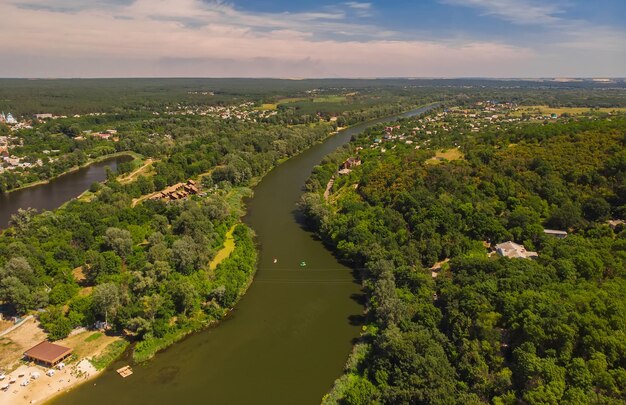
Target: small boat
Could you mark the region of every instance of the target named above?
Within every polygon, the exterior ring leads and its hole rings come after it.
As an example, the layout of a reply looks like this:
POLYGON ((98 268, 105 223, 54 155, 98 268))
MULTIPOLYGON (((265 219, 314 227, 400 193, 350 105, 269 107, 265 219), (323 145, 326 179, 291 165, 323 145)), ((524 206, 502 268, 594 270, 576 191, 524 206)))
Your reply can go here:
POLYGON ((306 265, 307 265, 305 261, 303 261, 300 263, 300 267, 306 267, 306 265))
POLYGON ((278 259, 274 258, 273 262, 275 265, 278 261, 278 259))

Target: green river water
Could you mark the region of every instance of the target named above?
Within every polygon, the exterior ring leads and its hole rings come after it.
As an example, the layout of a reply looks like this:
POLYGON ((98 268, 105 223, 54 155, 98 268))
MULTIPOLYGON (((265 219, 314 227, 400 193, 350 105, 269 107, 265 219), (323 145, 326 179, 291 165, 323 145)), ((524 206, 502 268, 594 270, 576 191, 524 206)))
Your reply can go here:
POLYGON ((325 156, 349 141, 352 136, 378 123, 422 113, 433 107, 425 107, 405 114, 366 123, 345 130, 282 164, 270 172, 254 189, 254 197, 246 202, 248 212, 244 220, 256 233, 260 251, 258 271, 251 287, 228 317, 217 326, 190 336, 159 354, 153 360, 133 367, 134 375, 121 379, 113 370, 129 361, 120 360, 97 378, 54 400, 55 404, 300 404, 318 404, 342 370, 353 343, 359 333, 359 318, 363 310, 360 286, 351 269, 339 263, 331 253, 296 221, 295 209, 304 185, 312 170, 325 156), (307 267, 300 267, 301 261, 306 261, 307 267))

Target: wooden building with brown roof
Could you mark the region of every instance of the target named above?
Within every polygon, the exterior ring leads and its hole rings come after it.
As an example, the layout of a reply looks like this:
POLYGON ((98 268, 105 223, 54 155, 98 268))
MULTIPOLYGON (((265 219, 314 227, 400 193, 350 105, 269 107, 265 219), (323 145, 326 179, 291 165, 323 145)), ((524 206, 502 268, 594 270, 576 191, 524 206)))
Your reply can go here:
POLYGON ((27 359, 47 365, 51 367, 57 364, 71 355, 73 349, 65 347, 47 341, 43 341, 25 352, 24 355, 27 359))

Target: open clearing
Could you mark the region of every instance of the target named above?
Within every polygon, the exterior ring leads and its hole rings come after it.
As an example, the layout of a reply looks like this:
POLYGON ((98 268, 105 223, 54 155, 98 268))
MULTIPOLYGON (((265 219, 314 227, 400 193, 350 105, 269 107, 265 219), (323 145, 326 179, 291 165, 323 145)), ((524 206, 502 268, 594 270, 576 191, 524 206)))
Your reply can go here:
POLYGON ((126 184, 131 182, 137 179, 141 175, 148 174, 152 167, 154 160, 149 157, 142 165, 131 173, 127 175, 123 176, 118 179, 121 184, 126 184))
POLYGON ((334 95, 330 95, 328 96, 317 97, 313 99, 314 104, 315 103, 338 103, 345 102, 348 98, 345 96, 334 95))
POLYGON ((427 160, 425 164, 437 164, 441 163, 445 161, 451 161, 463 159, 465 155, 458 149, 454 148, 448 150, 442 151, 438 151, 434 157, 427 160))
POLYGON ((260 106, 255 108, 258 110, 276 110, 278 106, 286 104, 302 102, 325 103, 341 103, 347 100, 347 96, 337 95, 330 95, 326 96, 323 96, 307 98, 301 97, 296 97, 279 99, 274 103, 265 103, 260 106))
POLYGON ((260 106, 261 107, 257 107, 254 109, 263 111, 270 110, 276 110, 278 106, 278 104, 274 103, 265 103, 260 106))
POLYGON ((524 113, 531 114, 538 114, 549 115, 554 114, 561 115, 565 113, 576 115, 584 114, 590 112, 601 112, 605 113, 612 112, 622 112, 626 111, 626 108, 600 108, 594 109, 587 107, 555 107, 555 108, 544 105, 537 105, 533 106, 522 106, 516 111, 511 114, 515 116, 520 116, 524 113))
POLYGON ((80 359, 85 358, 91 358, 99 356, 110 344, 121 339, 119 336, 110 336, 103 334, 105 333, 91 331, 87 331, 64 339, 57 342, 58 344, 69 347, 73 349, 73 355, 80 359))
POLYGON ((218 251, 214 259, 210 262, 209 268, 211 271, 215 270, 220 263, 227 258, 228 258, 235 248, 235 241, 233 235, 234 230, 237 225, 233 225, 226 234, 223 248, 218 251))
POLYGON ((39 322, 36 319, 32 318, 25 321, 16 329, 4 336, 0 338, 0 369, 11 370, 18 366, 24 352, 42 341, 47 339, 47 335, 40 326, 39 322))

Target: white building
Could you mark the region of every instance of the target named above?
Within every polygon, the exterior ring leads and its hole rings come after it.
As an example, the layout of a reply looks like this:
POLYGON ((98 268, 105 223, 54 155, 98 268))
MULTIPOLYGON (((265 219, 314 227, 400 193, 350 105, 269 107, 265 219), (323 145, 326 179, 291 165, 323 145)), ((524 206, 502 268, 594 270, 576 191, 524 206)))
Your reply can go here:
POLYGON ((527 251, 524 246, 515 243, 510 241, 495 245, 496 252, 501 256, 511 258, 521 258, 526 259, 539 257, 537 252, 527 251))

